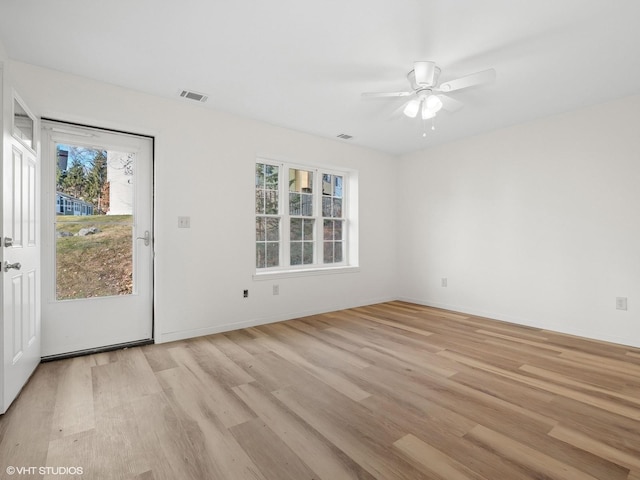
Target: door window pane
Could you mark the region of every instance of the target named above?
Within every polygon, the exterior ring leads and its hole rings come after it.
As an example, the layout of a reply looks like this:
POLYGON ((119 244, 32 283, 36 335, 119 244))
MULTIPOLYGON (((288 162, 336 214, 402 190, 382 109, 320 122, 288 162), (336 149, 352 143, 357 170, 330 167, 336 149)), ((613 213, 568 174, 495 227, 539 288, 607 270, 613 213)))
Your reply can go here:
POLYGON ((34 120, 29 115, 17 99, 14 99, 14 101, 13 135, 17 138, 24 144, 33 150, 34 120))
POLYGON ((133 273, 133 199, 135 154, 86 148, 81 146, 58 144, 56 148, 56 202, 54 206, 56 215, 56 300, 64 300, 132 294, 134 290, 133 273))

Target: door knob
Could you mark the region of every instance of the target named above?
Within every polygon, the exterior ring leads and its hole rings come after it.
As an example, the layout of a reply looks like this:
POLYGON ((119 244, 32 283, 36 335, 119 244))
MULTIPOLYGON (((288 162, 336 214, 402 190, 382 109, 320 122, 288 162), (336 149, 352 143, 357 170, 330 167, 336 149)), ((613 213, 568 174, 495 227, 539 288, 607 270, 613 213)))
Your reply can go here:
POLYGON ((18 262, 14 263, 10 263, 6 261, 4 263, 4 271, 7 272, 11 269, 21 270, 21 264, 18 262))
POLYGON ((10 237, 4 237, 4 243, 3 241, 4 247, 11 247, 13 244, 13 239, 10 237))

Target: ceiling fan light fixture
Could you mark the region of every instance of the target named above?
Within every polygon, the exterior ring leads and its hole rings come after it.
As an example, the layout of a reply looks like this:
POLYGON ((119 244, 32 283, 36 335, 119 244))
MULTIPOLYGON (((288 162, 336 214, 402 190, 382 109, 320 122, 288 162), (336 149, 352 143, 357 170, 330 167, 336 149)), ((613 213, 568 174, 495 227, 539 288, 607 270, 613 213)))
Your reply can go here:
POLYGON ((436 114, 437 113, 426 108, 426 104, 425 104, 422 109, 422 113, 421 116, 423 120, 434 118, 436 114))
POLYGON ((436 113, 443 107, 443 103, 439 97, 435 95, 430 95, 426 100, 425 104, 427 108, 435 113, 436 113))
POLYGON ((438 96, 431 95, 423 101, 421 115, 423 120, 429 119, 435 117, 436 114, 443 106, 442 102, 438 96))
POLYGON ((421 103, 421 99, 414 99, 409 102, 408 102, 403 111, 404 115, 411 118, 415 118, 417 115, 420 108, 421 103))

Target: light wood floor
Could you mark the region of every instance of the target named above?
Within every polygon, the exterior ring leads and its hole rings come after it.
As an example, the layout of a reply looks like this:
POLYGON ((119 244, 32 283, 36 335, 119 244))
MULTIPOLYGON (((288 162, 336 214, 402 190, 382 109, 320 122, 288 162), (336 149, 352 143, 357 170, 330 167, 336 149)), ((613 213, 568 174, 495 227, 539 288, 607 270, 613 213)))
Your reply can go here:
POLYGON ((8 413, 0 418, 0 478, 42 478, 41 474, 7 476, 5 467, 82 467, 83 476, 49 475, 43 478, 131 479, 264 479, 273 480, 408 479, 472 480, 565 479, 640 480, 640 350, 398 302, 391 302, 168 344, 147 346, 42 364, 8 413))

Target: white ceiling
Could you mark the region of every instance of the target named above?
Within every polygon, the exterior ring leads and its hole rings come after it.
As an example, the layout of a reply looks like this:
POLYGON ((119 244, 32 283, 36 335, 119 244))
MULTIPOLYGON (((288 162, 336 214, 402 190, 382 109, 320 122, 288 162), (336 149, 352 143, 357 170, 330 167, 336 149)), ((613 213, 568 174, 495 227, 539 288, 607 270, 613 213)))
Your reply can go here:
POLYGON ((150 0, 0 0, 0 37, 11 58, 182 101, 177 92, 186 88, 210 95, 206 106, 332 139, 342 132, 355 137, 347 141, 397 155, 479 133, 640 92, 640 0, 393 0, 192 0, 172 1, 150 0), (393 114, 404 99, 361 99, 360 92, 407 90, 406 75, 415 60, 433 60, 442 68, 441 81, 495 67, 498 77, 495 83, 450 94, 466 106, 456 113, 440 112, 436 120, 436 129, 423 138, 423 121, 393 114))

